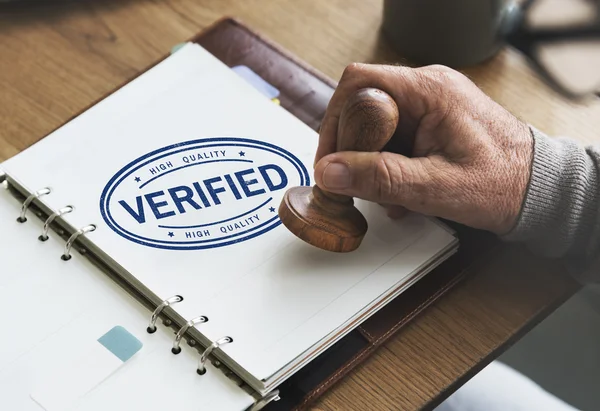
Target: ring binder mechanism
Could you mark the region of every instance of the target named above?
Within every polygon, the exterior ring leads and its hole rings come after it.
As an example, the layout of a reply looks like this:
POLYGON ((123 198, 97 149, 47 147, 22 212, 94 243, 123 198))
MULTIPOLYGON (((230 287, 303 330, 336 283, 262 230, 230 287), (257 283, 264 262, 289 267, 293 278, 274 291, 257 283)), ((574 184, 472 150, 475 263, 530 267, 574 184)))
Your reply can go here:
POLYGON ((208 318, 204 316, 199 316, 188 321, 184 326, 180 328, 176 335, 171 352, 174 354, 178 354, 181 352, 180 343, 183 336, 187 330, 197 324, 207 322, 208 318))
POLYGON ((274 390, 253 405, 248 411, 257 411, 261 410, 273 401, 280 401, 279 390, 274 390))
POLYGON ((35 199, 51 193, 51 189, 47 187, 37 191, 26 198, 22 205, 21 209, 21 213, 17 220, 19 223, 23 223, 27 221, 26 213, 32 201, 35 199))
POLYGON ((163 309, 173 304, 183 301, 183 297, 179 295, 175 295, 163 301, 157 307, 152 314, 150 323, 147 328, 147 332, 151 334, 156 332, 156 328, 155 323, 163 309))
POLYGON ((65 245, 65 250, 62 256, 62 260, 67 261, 71 259, 71 254, 70 254, 72 246, 76 239, 80 236, 96 230, 96 225, 92 224, 84 227, 78 230, 70 237, 65 245))
POLYGON ((198 364, 197 373, 200 375, 205 375, 206 371, 205 365, 206 361, 213 350, 225 344, 232 343, 233 339, 227 336, 221 338, 213 343, 208 347, 205 350, 201 356, 198 364))
POLYGON ((67 206, 62 208, 56 212, 52 213, 47 219, 44 224, 42 234, 37 238, 41 241, 47 241, 49 237, 48 238, 48 234, 49 228, 51 224, 56 218, 68 213, 72 212, 76 209, 72 206, 67 206))

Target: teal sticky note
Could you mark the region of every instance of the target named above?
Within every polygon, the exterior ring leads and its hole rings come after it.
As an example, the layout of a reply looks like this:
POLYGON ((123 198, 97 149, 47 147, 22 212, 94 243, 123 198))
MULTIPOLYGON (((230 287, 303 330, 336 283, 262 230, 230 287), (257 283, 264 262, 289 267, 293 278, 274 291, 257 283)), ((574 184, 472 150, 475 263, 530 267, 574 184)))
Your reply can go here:
POLYGON ((97 341, 122 361, 125 362, 141 349, 143 345, 138 339, 121 326, 116 326, 99 338, 97 341))
POLYGON ((171 52, 171 54, 173 54, 187 44, 185 43, 180 43, 172 47, 171 52))

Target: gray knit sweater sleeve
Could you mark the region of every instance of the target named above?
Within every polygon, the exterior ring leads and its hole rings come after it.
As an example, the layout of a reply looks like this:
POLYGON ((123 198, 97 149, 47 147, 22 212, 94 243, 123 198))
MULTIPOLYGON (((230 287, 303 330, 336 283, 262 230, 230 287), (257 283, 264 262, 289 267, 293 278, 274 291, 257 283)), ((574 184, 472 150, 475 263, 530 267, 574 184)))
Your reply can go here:
POLYGON ((532 127, 534 147, 531 176, 519 219, 515 227, 504 239, 508 241, 517 241, 525 243, 535 252, 546 257, 562 259, 581 283, 600 282, 600 147, 582 147, 573 141, 565 139, 551 138, 532 127))

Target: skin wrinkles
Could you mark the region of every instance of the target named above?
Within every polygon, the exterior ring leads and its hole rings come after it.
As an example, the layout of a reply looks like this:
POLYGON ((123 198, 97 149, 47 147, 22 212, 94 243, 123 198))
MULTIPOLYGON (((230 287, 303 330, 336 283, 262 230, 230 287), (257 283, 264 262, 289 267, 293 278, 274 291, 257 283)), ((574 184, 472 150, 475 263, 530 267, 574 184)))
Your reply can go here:
POLYGON ((399 218, 406 209, 432 216, 440 217, 499 234, 506 234, 516 224, 529 180, 533 148, 533 139, 529 127, 487 96, 467 77, 451 69, 437 65, 414 69, 406 67, 359 64, 351 64, 345 70, 327 109, 319 135, 319 145, 315 158, 315 181, 322 189, 379 203, 385 207, 390 217, 399 218), (336 152, 337 126, 342 107, 349 96, 364 86, 378 88, 387 93, 395 100, 400 112, 399 126, 393 140, 409 142, 413 149, 410 158, 395 152, 372 153, 336 152), (344 164, 349 174, 349 185, 344 188, 331 189, 324 184, 324 174, 328 165, 336 163, 344 164))

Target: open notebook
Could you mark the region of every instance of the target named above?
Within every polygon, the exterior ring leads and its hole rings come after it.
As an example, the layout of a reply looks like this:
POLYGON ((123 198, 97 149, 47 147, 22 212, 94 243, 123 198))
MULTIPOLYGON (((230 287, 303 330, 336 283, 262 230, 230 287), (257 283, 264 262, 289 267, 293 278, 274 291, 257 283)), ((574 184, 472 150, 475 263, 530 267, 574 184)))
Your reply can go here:
MULTIPOLYGON (((38 196, 32 201, 46 216, 61 210, 56 220, 69 235, 75 233, 76 241, 157 307, 164 301, 172 302, 164 311, 177 325, 197 320, 186 332, 203 347, 214 345, 210 355, 264 396, 451 255, 459 245, 452 231, 437 221, 416 214, 391 222, 377 205, 355 201, 369 222, 369 230, 359 250, 348 254, 329 253, 303 243, 281 226, 276 211, 286 189, 298 185, 312 185, 312 161, 319 137, 313 130, 269 99, 199 45, 189 44, 25 151, 1 164, 9 185, 25 197, 38 196)), ((197 363, 170 353, 170 343, 162 348, 195 378, 201 379, 217 370, 196 373, 197 363)), ((75 252, 67 262, 55 255, 52 264, 69 269, 85 257, 75 252)), ((41 251, 65 242, 50 231, 49 240, 36 245, 41 251)), ((28 258, 33 265, 46 258, 34 252, 28 258)), ((75 287, 66 278, 54 288, 75 287)), ((144 336, 145 340, 159 339, 156 333, 144 336)), ((16 201, 4 195, 0 202, 16 201)), ((92 286, 84 291, 93 296, 92 286)), ((97 305, 89 298, 88 307, 97 305)))

